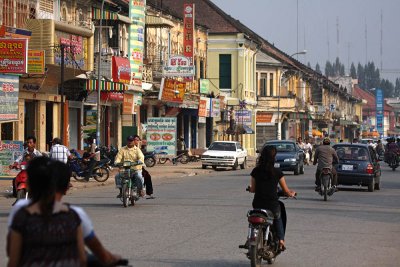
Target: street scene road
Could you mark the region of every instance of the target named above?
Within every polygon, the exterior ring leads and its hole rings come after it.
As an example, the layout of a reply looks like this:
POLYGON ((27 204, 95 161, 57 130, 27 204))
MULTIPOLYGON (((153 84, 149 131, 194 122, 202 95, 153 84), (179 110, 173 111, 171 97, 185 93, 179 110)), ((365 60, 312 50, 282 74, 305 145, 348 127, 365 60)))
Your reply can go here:
MULTIPOLYGON (((74 189, 66 196, 66 201, 83 207, 91 217, 96 233, 107 248, 129 259, 134 266, 250 266, 244 252, 237 247, 245 242, 247 231, 246 213, 251 207, 252 195, 244 190, 249 183, 250 168, 241 171, 219 170, 192 176, 175 175, 175 177, 155 179, 155 199, 142 199, 133 207, 123 208, 121 201, 115 198, 117 190, 111 185, 74 189)), ((382 190, 369 193, 365 187, 343 187, 325 202, 313 189, 315 166, 306 166, 304 175, 295 176, 289 172, 285 175, 289 186, 298 193, 298 198, 285 200, 289 220, 286 235, 287 250, 278 257, 275 266, 397 266, 400 261, 400 242, 398 238, 400 231, 400 185, 398 171, 393 172, 382 162, 382 190)), ((0 233, 2 237, 0 244, 0 266, 6 266, 5 245, 5 238, 7 230, 6 222, 9 210, 14 199, 9 199, 2 196, 0 200, 0 233)), ((187 168, 197 168, 201 171, 199 164, 190 163, 187 168)), ((153 168, 174 168, 175 166, 164 165, 153 168)))

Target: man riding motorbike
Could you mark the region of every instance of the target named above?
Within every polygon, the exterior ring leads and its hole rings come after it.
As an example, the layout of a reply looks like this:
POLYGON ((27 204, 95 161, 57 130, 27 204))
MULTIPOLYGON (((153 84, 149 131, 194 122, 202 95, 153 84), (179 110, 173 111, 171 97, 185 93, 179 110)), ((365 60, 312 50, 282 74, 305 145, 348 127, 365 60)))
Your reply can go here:
POLYGON ((315 191, 320 191, 320 175, 323 168, 327 168, 328 166, 331 170, 332 176, 332 182, 333 186, 336 192, 337 190, 337 173, 333 165, 334 164, 338 162, 338 157, 335 150, 330 146, 330 140, 328 137, 324 137, 322 145, 318 146, 315 152, 314 158, 313 165, 316 165, 318 161, 318 163, 317 170, 315 176, 315 181, 316 187, 315 191))
POLYGON ((394 157, 398 157, 398 156, 400 153, 400 149, 397 145, 394 137, 390 137, 392 138, 388 138, 387 141, 388 142, 386 146, 385 155, 385 162, 390 162, 393 156, 394 157))
MULTIPOLYGON (((144 156, 140 148, 140 137, 137 135, 127 137, 127 145, 121 148, 116 156, 114 163, 117 164, 126 161, 144 163, 144 156)), ((134 170, 133 174, 131 178, 135 182, 137 186, 140 191, 140 196, 143 197, 145 196, 145 192, 143 189, 144 179, 142 175, 142 165, 137 165, 131 168, 134 170)), ((119 188, 119 195, 116 197, 121 199, 122 193, 121 179, 119 173, 115 177, 116 188, 119 188)))

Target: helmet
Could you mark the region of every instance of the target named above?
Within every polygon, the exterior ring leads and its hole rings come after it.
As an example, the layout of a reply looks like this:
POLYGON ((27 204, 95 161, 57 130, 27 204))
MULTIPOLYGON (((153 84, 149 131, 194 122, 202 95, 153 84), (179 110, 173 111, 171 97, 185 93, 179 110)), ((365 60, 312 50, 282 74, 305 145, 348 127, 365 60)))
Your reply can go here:
POLYGON ((329 137, 325 137, 323 140, 323 144, 326 145, 330 145, 330 138, 329 137))

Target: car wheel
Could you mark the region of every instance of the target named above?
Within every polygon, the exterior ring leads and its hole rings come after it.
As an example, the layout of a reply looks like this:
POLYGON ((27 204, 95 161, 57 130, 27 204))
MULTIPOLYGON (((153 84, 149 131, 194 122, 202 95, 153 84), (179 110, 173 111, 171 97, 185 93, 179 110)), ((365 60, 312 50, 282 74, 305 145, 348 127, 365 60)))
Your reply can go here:
POLYGON ((300 166, 299 165, 301 164, 297 164, 294 171, 294 175, 299 175, 300 171, 300 166))
POLYGON ((208 166, 203 164, 202 167, 202 169, 206 169, 207 167, 208 166))
POLYGON ((305 170, 304 168, 304 164, 301 164, 300 170, 300 174, 304 174, 305 170))
POLYGON ((237 170, 238 168, 238 161, 237 158, 233 166, 233 170, 237 170))
POLYGON ((368 190, 369 192, 373 192, 374 191, 375 183, 375 179, 371 179, 373 180, 368 184, 368 190))
POLYGON ((247 165, 247 160, 245 157, 244 160, 242 164, 240 166, 241 169, 245 169, 247 165))

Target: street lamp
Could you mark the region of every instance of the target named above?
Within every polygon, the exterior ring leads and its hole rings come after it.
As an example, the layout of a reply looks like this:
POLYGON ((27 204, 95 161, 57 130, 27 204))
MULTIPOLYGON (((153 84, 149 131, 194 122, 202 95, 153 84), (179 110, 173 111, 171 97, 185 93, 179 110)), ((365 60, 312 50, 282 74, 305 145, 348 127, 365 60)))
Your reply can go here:
MULTIPOLYGON (((278 110, 277 114, 278 120, 277 133, 277 140, 281 140, 282 136, 281 137, 282 133, 281 126, 282 122, 280 116, 280 107, 281 89, 282 80, 284 73, 287 71, 282 71, 282 72, 279 79, 279 83, 278 98, 278 110)), ((302 55, 307 53, 307 50, 303 50, 295 53, 289 56, 292 57, 295 55, 299 55, 302 54, 302 55)))
POLYGON ((101 102, 100 104, 101 98, 101 51, 102 35, 101 37, 102 31, 102 22, 103 18, 104 4, 105 0, 102 0, 101 10, 100 14, 98 40, 99 55, 98 58, 98 75, 97 106, 97 115, 96 136, 96 142, 98 147, 100 147, 100 139, 101 119, 101 102))

